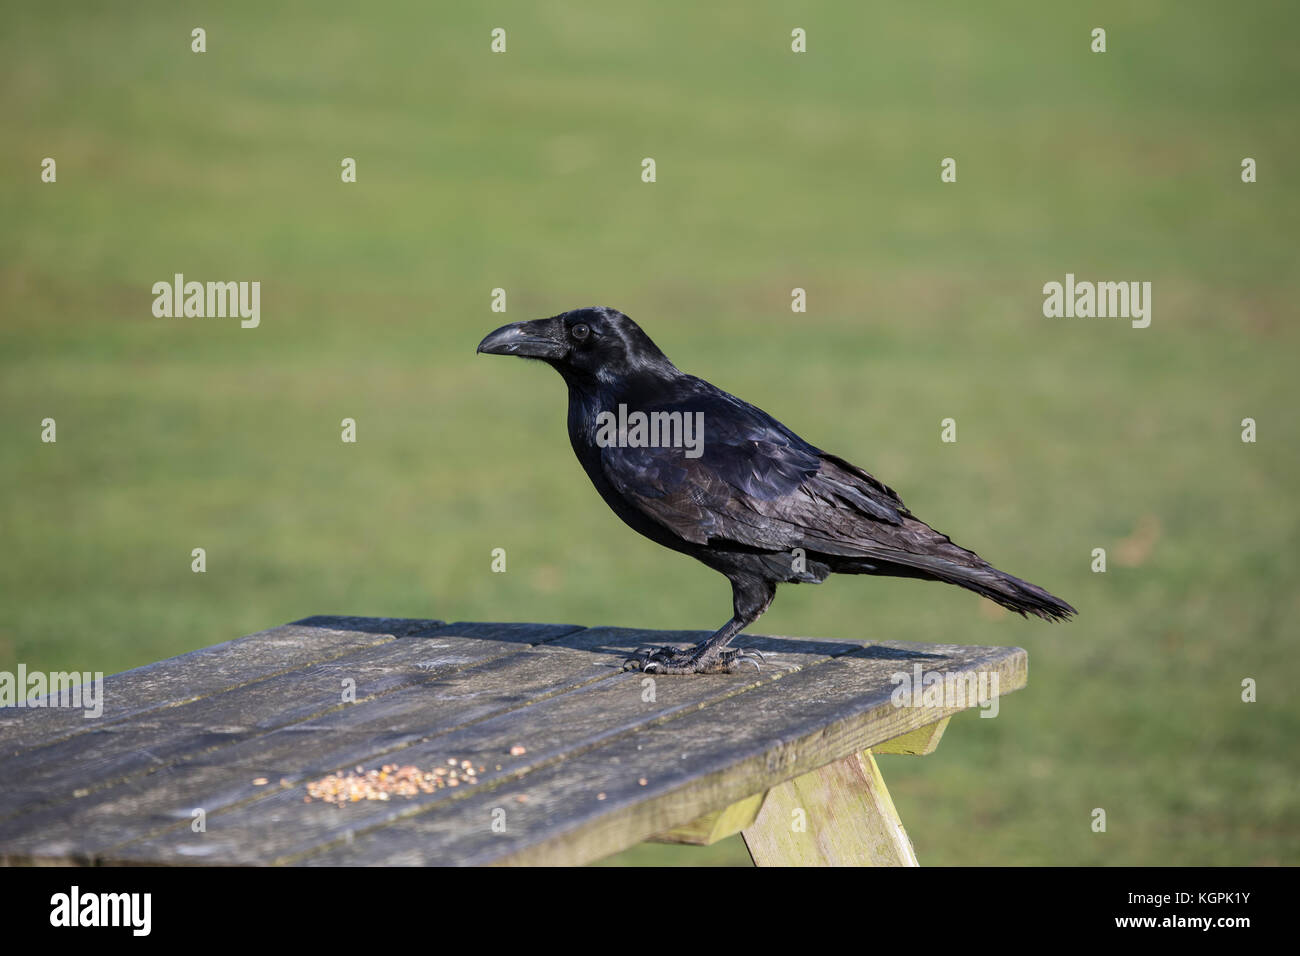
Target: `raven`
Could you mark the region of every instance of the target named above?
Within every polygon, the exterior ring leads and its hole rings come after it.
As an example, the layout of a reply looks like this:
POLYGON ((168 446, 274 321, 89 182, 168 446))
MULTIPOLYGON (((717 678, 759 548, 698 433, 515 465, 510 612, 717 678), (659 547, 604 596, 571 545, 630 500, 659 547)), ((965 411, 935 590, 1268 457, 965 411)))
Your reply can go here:
POLYGON ((908 577, 960 585, 1018 613, 1064 621, 1076 610, 1045 590, 995 568, 914 517, 894 491, 861 468, 813 446, 766 413, 703 380, 679 371, 631 318, 609 307, 572 310, 549 318, 506 325, 485 336, 476 351, 542 360, 557 370, 568 387, 568 432, 576 456, 606 504, 631 528, 663 546, 691 556, 728 577, 733 590, 733 618, 703 642, 687 650, 665 647, 639 652, 624 666, 665 674, 729 672, 742 661, 758 666, 759 653, 727 648, 729 641, 770 607, 778 582, 822 582, 831 572, 908 577), (702 441, 687 443, 691 423, 702 423, 702 441))

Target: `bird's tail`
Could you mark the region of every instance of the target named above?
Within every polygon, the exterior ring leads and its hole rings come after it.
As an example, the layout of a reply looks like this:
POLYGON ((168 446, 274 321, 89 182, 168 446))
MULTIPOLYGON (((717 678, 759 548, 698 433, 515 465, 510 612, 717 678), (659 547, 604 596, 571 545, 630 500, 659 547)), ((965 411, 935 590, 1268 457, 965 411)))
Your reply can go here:
POLYGON ((1040 587, 983 563, 983 567, 970 568, 955 566, 950 570, 934 572, 939 579, 969 589, 1022 616, 1033 615, 1048 621, 1065 621, 1078 612, 1071 605, 1040 587))
POLYGON ((929 553, 882 548, 874 551, 870 557, 836 556, 828 559, 834 571, 909 577, 942 581, 963 587, 1023 616, 1033 615, 1048 621, 1063 621, 1078 613, 1071 605, 1040 587, 993 567, 976 554, 953 543, 944 535, 909 517, 905 521, 915 543, 923 542, 929 553))

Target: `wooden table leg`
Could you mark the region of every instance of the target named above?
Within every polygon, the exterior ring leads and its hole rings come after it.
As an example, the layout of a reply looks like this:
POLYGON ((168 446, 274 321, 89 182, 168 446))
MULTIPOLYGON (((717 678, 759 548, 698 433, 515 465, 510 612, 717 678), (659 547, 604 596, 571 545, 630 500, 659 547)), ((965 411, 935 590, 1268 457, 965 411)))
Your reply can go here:
POLYGON ((756 866, 812 865, 917 866, 918 862, 871 751, 861 752, 781 784, 769 791, 755 821, 741 833, 756 866))
POLYGON ((763 803, 765 794, 759 793, 730 805, 722 810, 703 816, 690 824, 656 835, 647 842, 654 842, 707 846, 741 832, 744 828, 753 824, 763 803))
POLYGON ((765 794, 757 794, 682 826, 651 838, 652 842, 706 845, 740 832, 756 865, 919 865, 872 754, 928 755, 936 749, 950 721, 947 717, 784 783, 765 794))

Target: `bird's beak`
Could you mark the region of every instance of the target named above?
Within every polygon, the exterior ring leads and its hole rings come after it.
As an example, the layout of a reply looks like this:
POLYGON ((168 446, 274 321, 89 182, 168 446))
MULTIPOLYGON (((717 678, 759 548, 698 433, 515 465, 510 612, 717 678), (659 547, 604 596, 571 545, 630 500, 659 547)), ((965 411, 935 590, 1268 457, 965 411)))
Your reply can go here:
POLYGON ((555 320, 551 319, 538 320, 508 324, 488 334, 478 345, 477 352, 490 354, 511 355, 539 359, 560 359, 569 351, 562 338, 557 333, 555 320))

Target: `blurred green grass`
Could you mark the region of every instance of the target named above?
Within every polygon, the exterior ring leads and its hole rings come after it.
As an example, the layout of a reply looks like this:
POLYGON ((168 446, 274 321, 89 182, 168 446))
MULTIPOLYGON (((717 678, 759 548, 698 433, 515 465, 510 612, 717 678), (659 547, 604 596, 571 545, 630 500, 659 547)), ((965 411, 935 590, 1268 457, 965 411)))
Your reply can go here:
MULTIPOLYGON (((1031 686, 1004 701, 1000 720, 957 719, 934 757, 888 759, 883 770, 923 863, 1252 864, 1299 861, 1294 634, 1297 600, 1296 236, 1300 199, 1290 162, 1300 148, 1294 4, 1163 3, 1051 10, 1018 3, 657 5, 391 4, 374 13, 343 4, 14 5, 0 39, 0 489, 0 667, 117 671, 317 612, 711 629, 730 613, 723 579, 630 533, 600 503, 566 446, 562 383, 546 368, 474 357, 477 339, 502 321, 604 303, 632 314, 678 364, 760 405, 813 441, 878 473, 924 518, 997 564, 1061 593, 1083 612, 1065 628, 994 616, 967 592, 909 581, 847 579, 783 591, 757 632, 1023 646, 1031 652, 1031 686), (262 326, 151 317, 151 284, 172 276, 262 281, 262 326), (1154 282, 1154 323, 1044 319, 1040 287, 1064 276, 1154 282), (1088 52, 1089 29, 1107 27, 1109 53, 1088 52), (791 27, 808 29, 810 53, 789 53, 791 27), (507 28, 509 53, 488 53, 489 30, 507 28), (958 444, 939 443, 940 418, 958 419, 958 444), (508 289, 509 315, 488 311, 492 288, 508 289), (1241 157, 1258 159, 1260 182, 1239 182, 1241 157), (1108 574, 1089 573, 1091 548, 1109 550, 1108 574), (958 159, 958 183, 938 183, 943 156, 958 159), (358 184, 339 183, 342 157, 358 159, 358 184), (339 442, 341 418, 358 420, 359 444, 339 442), (1245 676, 1260 679, 1259 703, 1239 702, 1245 676), (508 549, 509 573, 488 572, 493 547, 508 549), (57 158, 58 184, 39 183, 42 157, 57 158), (1238 441, 1244 416, 1260 422, 1257 445, 1238 441), (789 313, 794 286, 808 289, 809 313, 789 313), (207 28, 208 53, 189 52, 192 27, 207 28), (58 444, 39 443, 39 422, 57 419, 58 444), (207 548, 208 573, 190 573, 191 548, 207 548), (642 157, 657 159, 658 183, 639 182, 642 157), (1096 806, 1109 812, 1108 834, 1088 829, 1096 806)), ((610 862, 746 862, 734 839, 709 850, 644 845, 610 862)))

